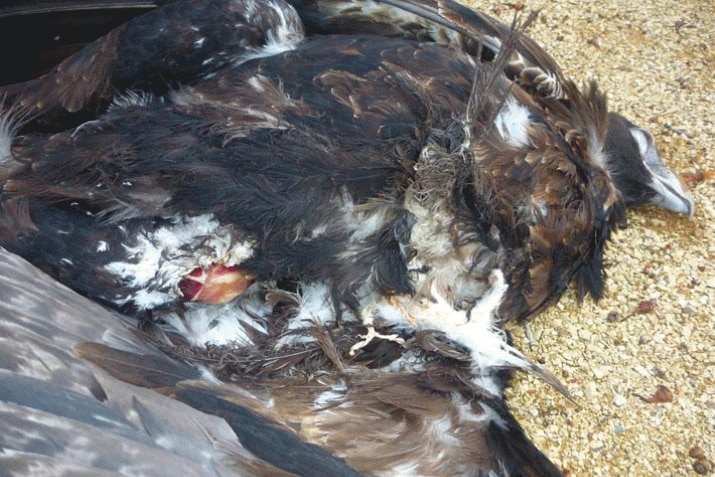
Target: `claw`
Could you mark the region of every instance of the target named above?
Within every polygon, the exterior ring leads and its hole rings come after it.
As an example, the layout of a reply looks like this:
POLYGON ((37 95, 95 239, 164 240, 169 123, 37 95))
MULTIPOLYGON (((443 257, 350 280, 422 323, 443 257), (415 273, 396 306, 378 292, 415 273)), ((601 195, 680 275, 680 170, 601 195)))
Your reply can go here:
POLYGON ((356 343, 350 348, 349 355, 353 356, 361 349, 365 347, 373 341, 373 339, 381 339, 391 341, 399 344, 403 346, 405 345, 405 340, 396 334, 385 335, 380 333, 375 330, 374 326, 367 326, 367 332, 365 335, 361 335, 362 340, 356 343))

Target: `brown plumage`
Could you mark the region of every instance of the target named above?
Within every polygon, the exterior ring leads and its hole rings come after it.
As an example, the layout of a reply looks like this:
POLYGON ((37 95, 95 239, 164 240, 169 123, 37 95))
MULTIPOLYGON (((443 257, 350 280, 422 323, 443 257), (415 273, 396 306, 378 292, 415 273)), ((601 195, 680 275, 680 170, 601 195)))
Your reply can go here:
MULTIPOLYGON (((90 120, 109 106, 116 95, 128 90, 138 90, 161 94, 181 85, 193 83, 247 59, 264 54, 264 50, 276 51, 275 44, 296 43, 303 39, 302 23, 294 11, 280 0, 276 0, 269 5, 250 1, 233 2, 221 0, 193 1, 167 1, 162 8, 147 12, 112 30, 62 62, 40 77, 21 83, 6 86, 1 89, 4 99, 20 106, 30 114, 38 116, 32 127, 44 130, 58 130, 90 120)), ((105 1, 103 8, 135 7, 139 13, 151 3, 129 1, 117 6, 105 1)), ((68 11, 72 6, 56 4, 57 11, 68 11)), ((74 6, 82 12, 82 4, 74 6)), ((53 11, 49 4, 44 11, 53 11)), ((83 5, 88 8, 99 6, 83 5)))
MULTIPOLYGON (((610 227, 621 219, 622 208, 601 159, 605 122, 604 98, 594 86, 583 94, 566 82, 571 98, 567 108, 562 101, 545 99, 540 104, 501 77, 480 93, 478 115, 462 126, 441 113, 466 107, 474 66, 469 58, 431 44, 414 44, 402 40, 338 37, 316 40, 292 52, 260 61, 256 67, 238 68, 175 95, 167 107, 132 104, 78 130, 53 136, 20 149, 22 156, 47 158, 14 175, 3 185, 6 195, 53 201, 89 201, 87 210, 112 222, 157 215, 214 213, 221 223, 233 224, 239 234, 266 245, 257 258, 238 264, 261 279, 280 278, 285 272, 269 261, 283 238, 293 234, 294 221, 309 229, 327 220, 313 208, 298 209, 287 187, 328 174, 333 180, 308 193, 316 196, 321 188, 335 201, 342 187, 359 203, 374 197, 397 202, 389 220, 399 220, 401 200, 424 228, 441 227, 420 214, 449 217, 451 231, 431 230, 431 234, 448 241, 479 243, 488 232, 474 227, 496 226, 501 245, 483 244, 469 253, 495 254, 493 263, 505 272, 511 289, 501 313, 502 319, 527 318, 557 298, 575 276, 581 290, 598 296, 602 293, 601 258, 610 227), (236 163, 239 172, 223 173, 236 157, 278 156, 286 159, 275 173, 276 191, 258 192, 251 183, 236 184, 237 173, 255 178, 257 188, 265 167, 259 162, 236 163), (491 122, 508 121, 510 108, 530 117, 530 123, 514 126, 529 139, 509 138, 511 125, 491 127, 491 122), (269 193, 283 196, 266 210, 256 209, 254 195, 269 193), (202 146, 216 152, 203 163, 183 162, 181 155, 202 154, 202 146), (351 62, 359 57, 375 62, 359 76, 351 62), (276 132, 275 145, 258 145, 267 127, 276 132), (435 94, 437 75, 444 90, 435 94), (365 162, 369 150, 379 159, 365 162), (454 155, 468 154, 466 162, 454 155), (301 158, 311 153, 313 163, 301 158)), ((428 236, 426 245, 410 245, 430 260, 462 262, 465 258, 434 255, 428 236)), ((408 290, 405 278, 375 277, 384 289, 408 290)), ((473 271, 468 257, 465 268, 456 275, 470 282, 473 271)), ((341 286, 355 294, 355 277, 345 276, 341 286)), ((476 300, 480 292, 468 292, 453 302, 476 300)), ((485 281, 490 269, 485 267, 477 281, 485 281)), ((378 214, 388 205, 374 204, 378 214)), ((353 300, 341 291, 348 304, 353 300)))
MULTIPOLYGON (((609 121, 604 96, 593 83, 580 91, 515 30, 487 23, 481 26, 456 5, 428 14, 410 2, 387 2, 387 14, 418 21, 426 35, 408 34, 398 21, 396 29, 376 33, 356 22, 354 30, 302 39, 302 25, 284 21, 300 18, 311 26, 310 3, 298 14, 282 3, 263 31, 258 50, 237 48, 221 68, 201 70, 202 62, 216 58, 202 47, 216 38, 190 36, 192 54, 184 56, 186 43, 161 54, 194 67, 186 77, 164 78, 173 68, 150 68, 157 55, 137 49, 138 59, 109 55, 93 82, 101 100, 108 72, 126 71, 136 91, 115 98, 114 105, 97 115, 94 96, 80 95, 93 120, 73 129, 51 117, 55 109, 63 115, 74 93, 62 91, 52 108, 16 138, 13 112, 3 116, 0 243, 88 297, 155 321, 153 336, 165 352, 204 365, 233 385, 199 382, 195 372, 160 354, 148 356, 90 338, 76 352, 120 380, 157 390, 226 421, 249 452, 284 470, 307 476, 311 459, 325 463, 323 474, 361 472, 384 474, 560 475, 558 470, 529 442, 504 405, 502 393, 513 370, 528 370, 564 391, 552 375, 509 346, 498 326, 511 319, 528 319, 558 299, 573 279, 582 293, 599 297, 603 289, 603 251, 612 229, 623 222, 625 204, 604 151, 609 121), (219 307, 187 302, 181 284, 197 270, 240 269, 245 279, 237 299, 219 307), (529 58, 556 76, 538 80, 523 58, 529 58), (32 131, 36 125, 58 130, 51 135, 32 131), (306 457, 290 462, 291 449, 299 449, 306 457), (479 29, 488 29, 489 40, 477 41, 479 29)), ((92 68, 80 54, 41 80, 5 90, 36 99, 52 92, 45 85, 74 68, 92 68)), ((156 31, 179 16, 169 8, 125 26, 122 35, 156 31)), ((87 48, 86 55, 103 46, 129 52, 111 36, 87 48)), ((189 31, 201 19, 190 12, 189 31)), ((238 3, 241 13, 257 5, 238 3)), ((125 88, 112 77, 111 88, 125 88)))

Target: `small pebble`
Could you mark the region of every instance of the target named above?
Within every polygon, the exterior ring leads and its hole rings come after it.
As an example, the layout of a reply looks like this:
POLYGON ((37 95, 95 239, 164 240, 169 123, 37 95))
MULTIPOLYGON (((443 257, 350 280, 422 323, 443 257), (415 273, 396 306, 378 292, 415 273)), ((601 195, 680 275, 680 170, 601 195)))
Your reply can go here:
POLYGON ((689 456, 694 459, 703 460, 705 459, 705 455, 703 450, 701 446, 696 445, 689 450, 689 456))
POLYGON ((584 389, 584 395, 588 400, 592 400, 596 398, 597 392, 597 388, 595 383, 591 381, 590 381, 585 384, 584 389))
POLYGON ((641 301, 634 312, 636 314, 645 314, 653 312, 656 308, 657 304, 655 299, 645 300, 641 301))
POLYGON ((642 401, 649 403, 658 403, 673 402, 673 395, 671 390, 667 387, 663 385, 658 385, 656 390, 651 397, 646 398, 641 396, 639 396, 642 401))
POLYGON ((642 365, 641 364, 637 364, 634 368, 634 370, 644 377, 651 377, 651 373, 642 365))
POLYGON ((708 461, 704 460, 696 460, 692 465, 693 469, 697 474, 702 475, 707 475, 712 469, 712 465, 708 461))
POLYGON ((614 404, 619 407, 620 407, 626 404, 627 400, 623 395, 617 394, 614 397, 614 404))

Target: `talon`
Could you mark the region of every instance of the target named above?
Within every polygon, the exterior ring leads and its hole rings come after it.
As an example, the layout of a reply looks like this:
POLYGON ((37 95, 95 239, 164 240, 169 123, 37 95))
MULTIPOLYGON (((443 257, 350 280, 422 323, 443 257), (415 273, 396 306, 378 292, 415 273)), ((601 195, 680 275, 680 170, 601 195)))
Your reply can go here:
POLYGON ((233 266, 228 266, 221 264, 211 264, 207 269, 197 268, 182 278, 178 286, 185 300, 202 303, 215 304, 222 304, 230 301, 242 294, 255 280, 255 275, 233 266))
POLYGON ((385 335, 377 332, 373 326, 368 326, 366 335, 360 335, 363 339, 352 346, 349 351, 349 356, 354 356, 357 351, 367 346, 374 338, 382 339, 394 342, 399 344, 403 346, 405 345, 405 340, 396 334, 385 335))

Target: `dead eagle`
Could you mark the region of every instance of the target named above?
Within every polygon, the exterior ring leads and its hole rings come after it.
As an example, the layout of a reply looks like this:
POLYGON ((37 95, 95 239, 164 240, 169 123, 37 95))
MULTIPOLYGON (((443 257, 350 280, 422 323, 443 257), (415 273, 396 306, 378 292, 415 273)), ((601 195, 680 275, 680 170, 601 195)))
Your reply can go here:
MULTIPOLYGON (((652 200, 680 212, 692 213, 692 200, 662 163, 647 133, 607 112, 605 98, 594 83, 581 90, 563 77, 551 59, 524 35, 453 3, 440 3, 441 10, 409 2, 295 2, 214 1, 173 2, 129 22, 38 79, 3 89, 9 103, 1 125, 2 182, 0 244, 84 295, 126 312, 150 313, 170 329, 159 337, 175 344, 177 334, 193 346, 222 346, 226 365, 216 371, 236 385, 185 384, 199 376, 168 358, 162 362, 162 390, 198 409, 225 418, 245 446, 261 432, 244 436, 246 411, 278 423, 287 447, 308 443, 329 453, 327 475, 560 475, 558 469, 530 443, 504 405, 502 393, 511 369, 528 370, 559 386, 551 375, 508 345, 499 325, 511 319, 528 319, 559 298, 573 280, 582 294, 602 295, 603 250, 613 228, 624 222, 625 207, 652 200), (90 120, 75 128, 68 111, 90 120)), ((78 354, 123 380, 152 388, 156 361, 111 343, 74 343, 78 354)), ((285 454, 261 453, 256 445, 248 450, 288 473, 319 475, 291 465, 285 454)))

